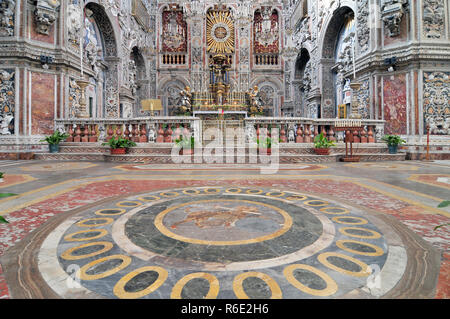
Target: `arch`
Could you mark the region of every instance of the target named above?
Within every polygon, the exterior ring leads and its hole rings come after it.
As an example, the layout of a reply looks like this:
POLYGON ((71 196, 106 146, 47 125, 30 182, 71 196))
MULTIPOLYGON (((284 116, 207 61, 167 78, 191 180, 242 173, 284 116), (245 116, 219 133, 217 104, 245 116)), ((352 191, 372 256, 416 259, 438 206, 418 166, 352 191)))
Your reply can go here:
POLYGON ((120 39, 120 30, 110 12, 109 12, 97 1, 88 1, 85 5, 85 10, 92 12, 92 18, 95 22, 97 28, 98 28, 103 46, 103 60, 101 64, 101 67, 103 75, 101 76, 102 80, 98 87, 99 93, 103 102, 101 108, 101 112, 97 111, 97 113, 102 117, 113 118, 117 118, 121 116, 120 108, 119 85, 120 85, 119 68, 121 52, 120 39))
POLYGON ((159 90, 159 94, 161 98, 163 106, 163 115, 171 115, 175 111, 175 107, 180 103, 179 99, 181 99, 180 93, 185 87, 189 85, 187 81, 181 77, 171 77, 163 80, 162 84, 160 86, 159 90))
POLYGON ((282 85, 280 81, 275 78, 271 78, 267 76, 263 77, 258 77, 252 81, 251 87, 258 86, 259 89, 262 95, 260 98, 269 100, 272 99, 272 110, 265 110, 265 116, 279 116, 280 112, 281 104, 281 99, 282 85), (273 97, 267 96, 269 93, 273 94, 273 97))
POLYGON ((283 90, 283 86, 279 80, 278 78, 275 78, 267 76, 261 76, 252 80, 250 86, 252 87, 256 85, 259 86, 266 83, 270 83, 277 91, 281 91, 283 90))
POLYGON ((324 32, 321 34, 319 50, 321 58, 322 68, 319 72, 321 73, 321 95, 320 118, 334 118, 336 114, 335 77, 334 71, 332 70, 336 63, 335 52, 339 34, 348 16, 355 16, 353 5, 347 1, 343 1, 343 5, 334 10, 327 18, 323 28, 324 32))
POLYGON ((302 48, 300 51, 300 52, 295 63, 295 69, 294 74, 295 72, 294 78, 297 79, 301 79, 305 68, 310 59, 310 55, 308 50, 306 48, 302 48))
POLYGON ((140 109, 141 101, 146 98, 146 92, 148 92, 148 85, 145 59, 137 46, 132 48, 130 55, 130 63, 129 78, 130 88, 134 97, 134 103, 133 112, 134 116, 138 116, 140 109))
POLYGON ((109 10, 106 10, 104 6, 100 4, 98 0, 91 0, 85 2, 85 7, 91 10, 94 14, 94 18, 97 23, 100 30, 102 34, 105 38, 105 44, 111 45, 110 49, 112 54, 108 55, 116 57, 121 56, 121 46, 116 44, 121 43, 120 34, 121 36, 120 27, 116 21, 116 19, 109 10))
POLYGON ((307 72, 307 65, 311 59, 309 51, 305 48, 302 48, 295 62, 294 75, 294 82, 293 80, 294 88, 295 114, 306 117, 309 116, 306 97, 310 90, 311 82, 311 76, 310 67, 307 72))
POLYGON ((344 22, 346 15, 350 14, 355 15, 354 10, 349 6, 341 6, 333 12, 333 14, 328 15, 327 19, 324 24, 323 30, 325 30, 321 35, 320 42, 319 51, 321 55, 321 59, 327 59, 334 58, 334 50, 336 46, 337 37, 342 26, 344 22))

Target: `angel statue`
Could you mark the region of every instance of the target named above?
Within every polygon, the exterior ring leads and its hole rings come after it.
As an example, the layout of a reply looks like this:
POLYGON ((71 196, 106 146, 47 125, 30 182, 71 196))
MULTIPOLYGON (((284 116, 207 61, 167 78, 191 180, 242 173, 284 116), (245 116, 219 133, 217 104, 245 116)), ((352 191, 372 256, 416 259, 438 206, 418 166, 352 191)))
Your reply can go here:
POLYGON ((186 86, 185 89, 180 92, 181 98, 181 104, 180 109, 182 113, 192 113, 192 105, 191 107, 192 94, 189 86, 186 86))
POLYGON ((258 86, 254 86, 254 88, 250 89, 248 93, 248 94, 250 98, 250 112, 253 116, 254 115, 258 113, 262 113, 263 112, 262 108, 262 104, 259 90, 258 86))

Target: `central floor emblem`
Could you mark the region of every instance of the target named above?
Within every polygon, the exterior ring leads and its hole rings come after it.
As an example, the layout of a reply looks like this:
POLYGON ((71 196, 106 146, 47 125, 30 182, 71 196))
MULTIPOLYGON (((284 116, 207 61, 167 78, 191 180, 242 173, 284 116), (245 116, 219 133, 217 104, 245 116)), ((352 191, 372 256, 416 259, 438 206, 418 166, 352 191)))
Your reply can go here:
POLYGON ((265 219, 269 219, 266 217, 261 215, 257 207, 244 206, 240 206, 233 208, 224 207, 220 206, 216 206, 212 208, 215 210, 198 211, 192 212, 192 208, 188 208, 184 211, 188 214, 184 220, 174 223, 170 228, 176 229, 179 225, 184 224, 190 222, 194 222, 197 227, 202 228, 215 227, 220 226, 231 227, 235 227, 236 222, 245 218, 250 217, 255 217, 265 219))
MULTIPOLYGON (((79 216, 64 223, 48 237, 43 246, 43 251, 53 251, 65 274, 78 281, 87 294, 91 292, 110 298, 281 298, 340 297, 359 287, 364 287, 373 269, 383 269, 389 249, 383 235, 361 211, 326 200, 292 192, 269 189, 216 187, 212 188, 174 189, 123 198, 109 205, 90 209, 79 216), (75 267, 81 270, 71 275, 69 270, 75 267)), ((51 280, 53 289, 66 297, 72 297, 61 279, 51 280)), ((45 278, 53 278, 55 272, 44 267, 40 270, 45 278)))

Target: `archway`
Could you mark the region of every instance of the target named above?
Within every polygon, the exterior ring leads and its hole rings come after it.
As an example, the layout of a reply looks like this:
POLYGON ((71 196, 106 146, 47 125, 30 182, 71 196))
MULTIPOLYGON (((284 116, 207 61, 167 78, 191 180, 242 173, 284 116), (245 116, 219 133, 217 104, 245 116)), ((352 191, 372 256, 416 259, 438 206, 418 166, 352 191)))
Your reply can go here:
POLYGON ((267 76, 259 77, 252 81, 250 87, 258 86, 259 90, 259 95, 263 105, 264 109, 264 116, 280 116, 281 108, 281 98, 282 86, 276 79, 272 79, 267 76))
POLYGON ((100 39, 96 45, 102 51, 101 55, 95 56, 95 47, 91 48, 92 55, 89 59, 94 72, 95 81, 98 83, 97 88, 101 91, 99 101, 101 98, 101 110, 98 110, 97 114, 102 117, 113 118, 121 117, 119 103, 119 57, 117 49, 117 44, 113 26, 103 7, 97 3, 89 2, 85 7, 86 18, 92 23, 99 32, 100 39))
POLYGON ((140 116, 141 106, 141 101, 147 98, 148 86, 148 82, 146 79, 146 67, 144 58, 141 53, 138 47, 134 47, 130 55, 129 74, 129 78, 130 88, 132 92, 134 99, 134 103, 133 112, 135 117, 140 116))
POLYGON ((164 83, 161 88, 161 96, 163 107, 163 114, 159 115, 170 116, 174 115, 177 109, 181 102, 181 96, 180 92, 188 85, 180 79, 173 78, 164 83))
POLYGON ((310 90, 310 76, 309 67, 307 71, 308 64, 310 60, 310 55, 307 49, 302 48, 298 56, 295 64, 294 81, 294 91, 296 111, 296 115, 304 117, 308 117, 310 116, 307 105, 307 101, 306 97, 310 90))
POLYGON ((349 21, 354 21, 354 12, 350 7, 344 6, 335 10, 326 28, 322 44, 322 48, 321 52, 322 56, 321 60, 322 64, 322 81, 321 85, 322 89, 322 97, 319 117, 326 118, 334 118, 336 115, 336 75, 339 69, 339 64, 336 55, 336 51, 343 28, 349 27, 349 21))

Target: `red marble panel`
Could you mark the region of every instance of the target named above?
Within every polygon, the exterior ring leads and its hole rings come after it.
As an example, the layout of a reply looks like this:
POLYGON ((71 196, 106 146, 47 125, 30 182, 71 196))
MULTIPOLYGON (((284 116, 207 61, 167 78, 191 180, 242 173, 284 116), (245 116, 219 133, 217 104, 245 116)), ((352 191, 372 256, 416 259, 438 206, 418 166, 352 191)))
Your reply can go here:
POLYGON ((407 110, 406 74, 398 74, 397 75, 387 76, 383 77, 383 99, 384 119, 386 120, 385 131, 386 134, 396 134, 398 135, 407 133, 407 110))
POLYGON ((54 102, 55 94, 55 86, 54 75, 50 74, 40 73, 33 72, 31 76, 32 82, 32 103, 31 107, 32 129, 32 135, 48 135, 53 133, 54 127, 54 121, 55 117, 54 110, 55 100, 54 102))

